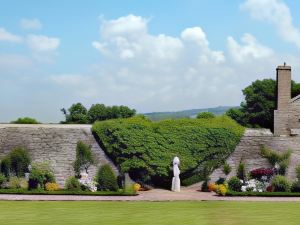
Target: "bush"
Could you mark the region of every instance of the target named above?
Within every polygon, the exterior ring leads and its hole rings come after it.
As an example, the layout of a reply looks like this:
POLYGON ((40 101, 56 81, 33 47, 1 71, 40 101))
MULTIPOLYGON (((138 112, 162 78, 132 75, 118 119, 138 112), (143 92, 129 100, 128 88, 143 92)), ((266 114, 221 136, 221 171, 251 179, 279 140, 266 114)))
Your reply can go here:
POLYGON ((66 181, 65 185, 65 189, 74 191, 78 191, 81 190, 81 185, 79 181, 73 176, 69 177, 66 181))
POLYGON ((273 178, 272 185, 274 192, 290 192, 291 190, 291 185, 289 181, 283 176, 279 175, 278 175, 273 178))
POLYGON ((255 169, 251 171, 250 172, 251 178, 255 179, 259 179, 259 180, 264 176, 265 176, 269 179, 272 175, 273 177, 274 172, 273 169, 265 168, 258 168, 260 169, 255 169))
POLYGON ((300 180, 300 163, 296 168, 296 175, 298 180, 300 180))
POLYGON ((102 190, 117 191, 119 188, 117 183, 117 179, 111 167, 107 164, 99 168, 98 172, 96 176, 96 181, 98 184, 98 190, 102 190))
POLYGON ((10 178, 8 183, 8 187, 12 189, 18 189, 22 188, 23 189, 27 189, 28 187, 28 183, 26 179, 24 178, 20 178, 15 176, 10 178))
POLYGON ((239 179, 244 181, 246 178, 246 173, 245 164, 241 162, 240 162, 238 166, 237 172, 237 176, 239 179))
POLYGON ((0 167, 1 173, 5 175, 5 177, 9 178, 8 177, 10 176, 11 162, 10 158, 11 157, 7 156, 2 159, 0 167))
POLYGON ((29 155, 25 148, 19 147, 17 147, 11 151, 9 155, 10 159, 10 166, 11 172, 12 172, 18 177, 24 177, 26 171, 27 173, 28 171, 28 167, 30 164, 31 160, 29 155))
POLYGON ((228 185, 230 190, 238 192, 241 191, 242 183, 238 177, 235 176, 229 179, 231 180, 228 181, 228 185))
POLYGON ((291 188, 291 192, 300 192, 300 181, 299 180, 294 182, 293 181, 291 188))
POLYGON ((226 161, 223 167, 223 171, 226 176, 231 172, 231 167, 226 161))
POLYGON ((169 187, 172 179, 172 171, 170 165, 174 156, 178 156, 181 161, 180 169, 181 171, 181 180, 183 184, 190 184, 198 182, 206 178, 200 175, 206 163, 211 163, 213 169, 222 165, 227 157, 233 152, 241 137, 245 129, 226 116, 220 116, 209 120, 203 119, 187 119, 167 120, 155 122, 150 121, 141 117, 134 117, 126 119, 119 119, 97 122, 93 126, 92 130, 97 137, 101 145, 107 153, 120 168, 123 173, 128 172, 133 179, 141 182, 163 187, 169 187))
POLYGON ((4 174, 0 173, 0 188, 1 186, 6 180, 6 178, 4 174))
POLYGON ((91 165, 95 164, 95 158, 92 152, 91 148, 92 147, 87 145, 81 141, 79 141, 77 142, 76 151, 76 158, 73 165, 76 176, 79 177, 82 170, 85 170, 86 173, 88 173, 88 170, 91 165))
POLYGON ((201 186, 201 191, 204 192, 209 192, 208 181, 209 180, 205 180, 205 182, 204 180, 201 186))
POLYGON ((46 183, 55 183, 55 178, 53 173, 48 163, 36 163, 32 165, 32 168, 30 172, 29 179, 29 189, 33 189, 40 188, 44 189, 46 183))
POLYGON ((221 184, 225 184, 223 183, 227 180, 226 179, 221 177, 219 178, 218 179, 215 183, 219 185, 221 184))
POLYGON ((36 120, 36 119, 28 117, 23 117, 25 118, 19 118, 15 121, 13 121, 10 123, 17 124, 39 124, 41 123, 36 120))
POLYGON ((211 119, 215 118, 215 114, 214 114, 210 112, 202 112, 197 114, 197 119, 211 119))
POLYGON ((60 189, 59 185, 56 183, 46 183, 45 186, 45 190, 48 191, 56 191, 60 189))
POLYGON ((289 163, 288 161, 283 161, 279 163, 279 165, 278 174, 284 176, 286 173, 289 163))
POLYGON ((270 164, 274 167, 277 163, 279 164, 285 162, 288 166, 292 151, 290 150, 288 150, 282 153, 277 152, 265 146, 261 146, 261 155, 268 160, 270 164))

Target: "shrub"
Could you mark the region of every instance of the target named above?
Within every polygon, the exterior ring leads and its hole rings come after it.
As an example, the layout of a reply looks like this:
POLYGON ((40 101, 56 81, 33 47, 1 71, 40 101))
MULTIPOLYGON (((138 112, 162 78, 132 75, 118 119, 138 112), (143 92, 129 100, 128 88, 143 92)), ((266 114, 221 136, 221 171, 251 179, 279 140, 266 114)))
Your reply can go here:
POLYGON ((69 177, 66 181, 65 185, 65 189, 70 190, 76 191, 81 190, 81 185, 79 181, 73 176, 69 177))
POLYGON ((51 182, 45 184, 45 190, 48 191, 56 191, 60 189, 59 185, 56 183, 49 183, 51 182))
POLYGON ((296 175, 298 180, 300 180, 300 163, 296 168, 296 175))
POLYGON ((81 141, 79 141, 77 142, 76 151, 76 158, 73 165, 74 169, 75 172, 78 177, 80 176, 80 172, 84 169, 87 174, 88 172, 88 170, 91 165, 95 164, 95 158, 92 152, 91 148, 92 147, 87 145, 81 141))
POLYGON ((231 172, 231 167, 226 161, 223 167, 223 171, 226 176, 231 172))
POLYGON ((226 195, 227 191, 227 187, 225 185, 221 184, 222 185, 218 185, 218 194, 224 196, 226 195))
POLYGON ((211 119, 215 118, 215 114, 214 114, 210 112, 202 112, 197 114, 197 119, 211 119))
POLYGON ((29 155, 25 148, 19 147, 17 147, 11 151, 9 155, 10 159, 10 166, 11 172, 12 172, 18 177, 24 177, 26 171, 27 173, 28 171, 28 167, 30 164, 31 160, 29 155))
POLYGON ((14 176, 15 177, 10 177, 8 184, 8 187, 12 189, 18 189, 22 188, 23 189, 27 189, 28 187, 28 183, 26 179, 25 178, 21 178, 14 176))
POLYGON ((241 162, 240 162, 238 166, 237 172, 237 176, 239 179, 244 181, 246 177, 246 173, 245 164, 241 162))
MULTIPOLYGON (((265 146, 261 146, 261 155, 268 160, 270 164, 274 167, 277 164, 283 163, 287 165, 289 164, 290 159, 292 151, 290 150, 288 150, 282 153, 279 153, 265 146)), ((284 171, 284 167, 287 168, 287 166, 283 165, 283 169, 282 172, 284 171)))
POLYGON ((29 179, 29 189, 33 189, 40 188, 44 189, 46 183, 55 183, 55 178, 53 173, 48 163, 36 163, 32 165, 32 168, 30 172, 29 179))
POLYGON ((206 180, 204 181, 203 182, 201 186, 201 191, 204 192, 208 192, 209 190, 208 185, 208 181, 206 180))
POLYGON ((6 180, 6 178, 4 174, 0 173, 0 188, 1 186, 6 180))
POLYGON ((134 191, 137 192, 141 189, 141 185, 139 183, 135 183, 133 186, 134 191))
POLYGON ((1 162, 0 169, 1 169, 1 173, 5 175, 7 177, 11 176, 10 175, 11 161, 9 156, 7 156, 3 158, 1 162))
POLYGON ((293 181, 291 188, 291 192, 300 192, 300 181, 298 180, 294 182, 293 181))
POLYGON ((208 191, 210 192, 215 191, 216 187, 216 184, 214 183, 210 183, 206 186, 208 187, 208 191))
POLYGON ((230 179, 228 182, 229 189, 233 191, 239 192, 241 191, 242 183, 238 177, 235 176, 231 178, 230 179))
POLYGON ((272 175, 273 177, 274 172, 273 169, 265 168, 257 168, 259 169, 255 169, 251 171, 250 172, 251 178, 256 179, 260 179, 264 176, 268 178, 269 179, 272 175))
POLYGON ((13 121, 10 123, 17 124, 39 124, 41 123, 36 120, 36 119, 28 117, 23 117, 25 118, 19 118, 15 121, 13 121))
POLYGON ((201 119, 188 119, 166 120, 154 122, 138 117, 134 117, 126 119, 118 119, 96 122, 93 126, 92 130, 102 146, 107 153, 120 168, 123 173, 128 172, 133 179, 139 181, 157 186, 169 187, 172 179, 172 172, 169 164, 176 155, 180 158, 181 162, 180 168, 181 172, 181 180, 183 184, 192 184, 205 179, 205 177, 199 175, 205 167, 205 163, 211 163, 213 169, 222 165, 224 161, 233 151, 238 143, 245 129, 226 116, 221 116, 209 120, 201 119), (184 181, 189 180, 189 182, 184 181))
POLYGON ((279 165, 278 174, 284 176, 286 173, 289 163, 289 162, 285 160, 285 161, 280 162, 279 165))
POLYGON ((215 183, 219 185, 220 184, 225 184, 223 183, 227 180, 226 179, 221 177, 219 178, 218 179, 215 183))
POLYGON ((96 176, 96 181, 98 184, 98 190, 104 190, 117 191, 119 187, 118 188, 117 180, 116 176, 112 170, 112 168, 107 164, 100 167, 96 176))
POLYGON ((272 185, 274 192, 287 192, 291 191, 291 185, 289 181, 283 176, 279 175, 278 175, 273 178, 272 185))

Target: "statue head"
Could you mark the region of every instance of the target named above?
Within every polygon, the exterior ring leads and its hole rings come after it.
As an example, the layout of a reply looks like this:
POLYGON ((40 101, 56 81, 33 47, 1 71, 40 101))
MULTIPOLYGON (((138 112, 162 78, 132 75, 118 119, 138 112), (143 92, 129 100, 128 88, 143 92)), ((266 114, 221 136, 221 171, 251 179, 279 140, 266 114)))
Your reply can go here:
POLYGON ((180 161, 178 157, 176 157, 178 156, 174 157, 173 161, 173 165, 179 165, 180 163, 180 161))

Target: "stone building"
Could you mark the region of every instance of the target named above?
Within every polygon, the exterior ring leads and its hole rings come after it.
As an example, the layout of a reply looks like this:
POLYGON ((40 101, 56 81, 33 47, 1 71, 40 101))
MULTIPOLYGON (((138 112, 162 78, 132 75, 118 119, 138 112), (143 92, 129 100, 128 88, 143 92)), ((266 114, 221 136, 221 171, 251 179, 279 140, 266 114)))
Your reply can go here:
POLYGON ((284 64, 283 66, 277 66, 277 96, 276 109, 274 112, 274 136, 295 136, 300 134, 300 95, 299 95, 291 99, 291 67, 284 64))

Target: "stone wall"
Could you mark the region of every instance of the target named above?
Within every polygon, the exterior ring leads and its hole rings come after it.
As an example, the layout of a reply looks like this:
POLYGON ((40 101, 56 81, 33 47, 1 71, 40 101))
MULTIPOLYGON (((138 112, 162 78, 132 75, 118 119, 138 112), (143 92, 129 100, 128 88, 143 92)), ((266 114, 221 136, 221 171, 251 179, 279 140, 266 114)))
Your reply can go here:
POLYGON ((65 181, 69 176, 74 175, 72 164, 74 162, 76 153, 76 144, 80 140, 92 146, 92 150, 95 155, 97 160, 97 164, 96 166, 92 166, 89 173, 94 177, 98 165, 110 164, 115 172, 118 174, 118 170, 100 147, 91 132, 91 125, 24 125, 4 124, 0 124, 0 159, 4 157, 13 147, 22 146, 28 149, 30 155, 31 155, 33 162, 49 162, 53 168, 57 181, 62 187, 65 181))
MULTIPOLYGON (((227 160, 228 164, 232 167, 232 170, 228 177, 236 176, 236 170, 241 159, 242 159, 245 164, 247 172, 253 169, 264 167, 270 168, 270 165, 266 159, 260 156, 260 146, 265 145, 277 151, 282 152, 290 148, 293 152, 291 157, 291 161, 287 173, 287 177, 290 179, 295 179, 296 175, 295 171, 295 167, 300 163, 300 136, 274 136, 270 130, 264 129, 246 129, 245 133, 235 150, 230 156, 227 160)), ((222 171, 222 167, 215 170, 211 175, 212 181, 216 181, 219 177, 225 177, 222 171)))

